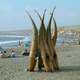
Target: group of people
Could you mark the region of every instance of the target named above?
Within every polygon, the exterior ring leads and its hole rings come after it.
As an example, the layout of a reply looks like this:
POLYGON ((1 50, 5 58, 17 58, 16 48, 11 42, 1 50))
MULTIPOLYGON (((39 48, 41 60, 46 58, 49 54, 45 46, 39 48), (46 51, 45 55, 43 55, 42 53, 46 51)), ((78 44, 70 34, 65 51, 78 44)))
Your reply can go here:
POLYGON ((16 56, 16 54, 14 50, 12 50, 10 55, 9 53, 9 57, 15 58, 16 56))
POLYGON ((0 53, 0 57, 3 58, 11 58, 9 57, 15 58, 16 56, 16 54, 14 50, 13 49, 9 55, 8 55, 6 51, 4 49, 4 51, 0 53))
MULTIPOLYGON (((9 55, 8 55, 6 51, 4 51, 0 53, 0 57, 5 58, 15 58, 16 57, 16 53, 13 49, 9 55)), ((24 56, 28 56, 29 54, 29 52, 27 50, 26 48, 22 54, 24 56)))

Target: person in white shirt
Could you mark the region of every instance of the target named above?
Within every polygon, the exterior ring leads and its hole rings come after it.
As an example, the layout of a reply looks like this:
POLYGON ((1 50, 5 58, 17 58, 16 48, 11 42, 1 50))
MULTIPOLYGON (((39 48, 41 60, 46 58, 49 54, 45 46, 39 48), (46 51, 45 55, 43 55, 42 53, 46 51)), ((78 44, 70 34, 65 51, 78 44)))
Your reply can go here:
POLYGON ((13 58, 17 57, 15 55, 15 51, 13 50, 12 49, 11 57, 13 58))

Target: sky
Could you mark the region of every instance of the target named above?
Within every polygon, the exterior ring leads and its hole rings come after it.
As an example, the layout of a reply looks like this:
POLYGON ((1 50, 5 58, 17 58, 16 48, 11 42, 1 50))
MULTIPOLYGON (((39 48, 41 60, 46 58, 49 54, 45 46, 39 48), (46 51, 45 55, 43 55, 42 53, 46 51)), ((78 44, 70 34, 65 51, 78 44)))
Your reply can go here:
POLYGON ((34 11, 34 9, 38 11, 40 14, 41 15, 43 14, 44 10, 44 9, 48 9, 47 10, 45 17, 45 24, 47 25, 50 15, 50 14, 53 9, 55 5, 56 7, 56 9, 54 13, 54 16, 58 26, 74 25, 80 25, 80 0, 0 0, 0 31, 9 30, 15 30, 28 29, 32 29, 32 25, 30 20, 27 14, 26 13, 26 9, 29 12, 39 28, 40 21, 38 17, 34 11))

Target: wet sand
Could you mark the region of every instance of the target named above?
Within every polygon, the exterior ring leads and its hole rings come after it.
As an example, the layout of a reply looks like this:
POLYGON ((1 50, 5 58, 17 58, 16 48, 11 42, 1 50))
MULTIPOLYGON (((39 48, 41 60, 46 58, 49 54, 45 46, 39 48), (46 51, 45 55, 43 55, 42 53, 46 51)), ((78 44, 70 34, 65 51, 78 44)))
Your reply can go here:
MULTIPOLYGON (((80 46, 78 45, 71 45, 73 46, 69 46, 62 48, 58 48, 57 51, 58 58, 60 69, 58 72, 51 72, 53 73, 49 72, 38 72, 37 66, 36 65, 35 72, 27 72, 26 70, 28 67, 28 57, 29 56, 25 57, 21 55, 23 50, 22 48, 15 48, 16 53, 17 57, 15 58, 6 58, 4 59, 0 58, 0 80, 80 80, 80 46)), ((7 54, 9 54, 11 49, 7 49, 7 54)))

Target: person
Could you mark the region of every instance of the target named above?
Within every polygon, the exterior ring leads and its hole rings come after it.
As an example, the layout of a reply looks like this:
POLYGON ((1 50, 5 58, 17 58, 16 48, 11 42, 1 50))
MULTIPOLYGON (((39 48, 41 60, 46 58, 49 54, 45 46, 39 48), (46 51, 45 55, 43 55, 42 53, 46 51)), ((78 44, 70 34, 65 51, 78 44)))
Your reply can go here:
POLYGON ((17 57, 15 55, 15 51, 13 49, 10 56, 13 58, 17 57))
POLYGON ((6 54, 6 51, 3 52, 6 54))
POLYGON ((20 39, 19 41, 19 45, 21 48, 21 44, 22 46, 20 39))
POLYGON ((27 56, 29 55, 29 53, 26 48, 22 55, 27 56))
POLYGON ((8 54, 7 56, 6 51, 2 52, 1 51, 0 57, 3 58, 8 58, 8 54))

